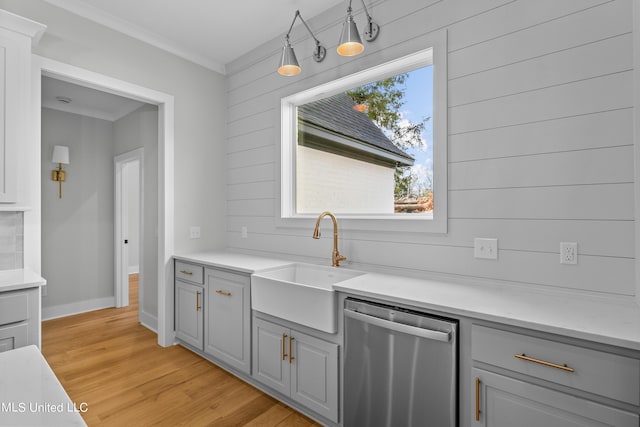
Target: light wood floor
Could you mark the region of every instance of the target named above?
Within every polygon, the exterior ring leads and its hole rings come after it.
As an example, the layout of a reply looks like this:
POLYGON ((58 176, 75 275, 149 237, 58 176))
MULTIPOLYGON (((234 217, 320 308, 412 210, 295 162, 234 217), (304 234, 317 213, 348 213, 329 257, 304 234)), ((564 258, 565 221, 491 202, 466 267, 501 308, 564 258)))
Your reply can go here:
POLYGON ((84 402, 89 406, 83 417, 89 426, 297 426, 302 427, 319 425, 193 353, 179 346, 163 348, 158 345, 156 334, 139 324, 137 318, 138 303, 137 276, 132 275, 130 283, 130 307, 106 309, 43 322, 42 339, 42 352, 76 406, 84 402))

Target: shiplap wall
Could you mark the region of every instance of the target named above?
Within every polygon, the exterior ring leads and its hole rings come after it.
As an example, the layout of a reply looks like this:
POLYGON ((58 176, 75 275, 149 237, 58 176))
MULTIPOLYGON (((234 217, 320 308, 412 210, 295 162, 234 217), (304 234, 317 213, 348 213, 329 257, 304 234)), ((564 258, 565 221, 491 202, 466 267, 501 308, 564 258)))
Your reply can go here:
MULTIPOLYGON (((365 54, 349 60, 334 54, 345 11, 341 5, 328 11, 309 22, 329 51, 324 63, 317 64, 309 58, 314 45, 304 29, 297 26, 291 36, 304 72, 295 78, 284 78, 275 73, 283 38, 272 40, 228 66, 227 169, 227 244, 231 249, 322 262, 331 258, 329 222, 321 242, 310 239, 311 227, 300 229, 278 227, 280 157, 280 98, 429 46, 423 44, 431 32, 448 30, 448 95, 449 205, 447 234, 395 234, 380 232, 346 231, 341 234, 341 250, 357 268, 386 269, 418 276, 440 273, 532 285, 628 296, 634 295, 633 91, 632 0, 368 0, 374 19, 382 26, 379 39, 366 45, 365 54), (473 237, 499 238, 499 257, 497 261, 473 259, 473 237), (579 264, 574 266, 559 264, 560 241, 578 242, 579 264), (248 227, 248 238, 241 238, 241 226, 248 227)), ((356 20, 363 26, 362 10, 357 9, 356 20)))

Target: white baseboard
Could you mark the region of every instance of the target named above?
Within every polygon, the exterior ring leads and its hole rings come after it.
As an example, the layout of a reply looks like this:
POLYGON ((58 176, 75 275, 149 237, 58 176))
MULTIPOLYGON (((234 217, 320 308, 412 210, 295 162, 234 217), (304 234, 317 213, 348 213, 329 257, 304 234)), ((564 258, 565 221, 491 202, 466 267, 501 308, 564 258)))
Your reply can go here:
POLYGON ((140 315, 139 323, 157 334, 157 329, 158 321, 157 317, 147 313, 141 310, 140 315))
POLYGON ((64 304, 54 306, 42 307, 42 320, 48 320, 101 309, 106 308, 115 307, 115 297, 111 296, 112 297, 107 297, 64 304))
POLYGON ((128 274, 135 274, 139 273, 139 265, 134 265, 136 266, 129 266, 128 269, 128 274))

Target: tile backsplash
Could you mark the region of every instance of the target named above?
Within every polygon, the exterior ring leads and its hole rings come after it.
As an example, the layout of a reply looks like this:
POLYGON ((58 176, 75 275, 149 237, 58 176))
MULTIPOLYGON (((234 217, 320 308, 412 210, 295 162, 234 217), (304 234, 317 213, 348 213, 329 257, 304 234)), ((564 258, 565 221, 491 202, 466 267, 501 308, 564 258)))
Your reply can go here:
POLYGON ((23 212, 0 211, 0 270, 6 270, 19 268, 23 268, 24 250, 24 224, 23 220, 24 216, 23 212))

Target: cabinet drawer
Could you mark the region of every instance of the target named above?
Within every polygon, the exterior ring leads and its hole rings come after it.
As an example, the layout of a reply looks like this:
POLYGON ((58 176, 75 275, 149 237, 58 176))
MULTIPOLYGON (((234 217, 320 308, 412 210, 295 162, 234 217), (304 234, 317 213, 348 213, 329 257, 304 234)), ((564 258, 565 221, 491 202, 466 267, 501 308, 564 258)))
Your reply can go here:
POLYGON ((640 360, 595 350, 477 325, 472 325, 472 358, 478 361, 524 374, 635 405, 640 405, 640 360), (551 362, 554 366, 540 364, 535 361, 551 362), (521 359, 515 356, 532 358, 537 361, 521 359), (561 369, 566 366, 574 371, 561 369))
POLYGON ((176 279, 186 280, 193 283, 202 284, 204 283, 203 276, 204 278, 204 267, 196 265, 179 261, 175 261, 175 275, 176 279))
POLYGON ((21 324, 13 325, 0 328, 0 352, 10 351, 11 350, 29 345, 28 335, 29 335, 29 323, 23 323, 21 324))
POLYGON ((10 292, 6 293, 0 293, 0 325, 8 324, 23 321, 29 319, 29 294, 26 292, 10 292))

